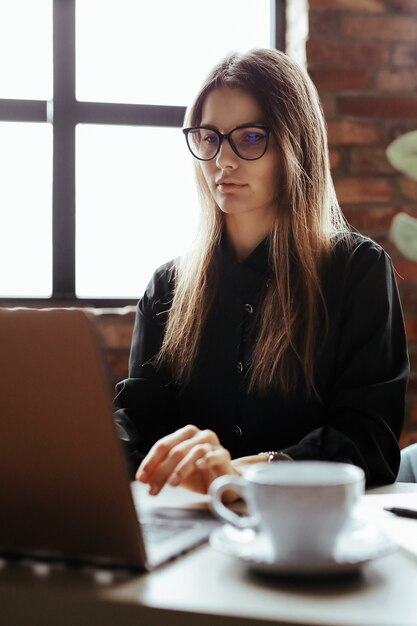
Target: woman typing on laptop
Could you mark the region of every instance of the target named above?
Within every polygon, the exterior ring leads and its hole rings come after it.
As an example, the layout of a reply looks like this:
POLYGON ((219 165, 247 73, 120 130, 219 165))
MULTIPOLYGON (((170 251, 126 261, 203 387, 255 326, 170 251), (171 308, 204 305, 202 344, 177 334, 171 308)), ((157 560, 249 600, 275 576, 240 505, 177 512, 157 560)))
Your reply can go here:
POLYGON ((307 74, 284 54, 270 50, 258 50, 243 54, 230 54, 212 70, 187 114, 184 135, 194 160, 201 199, 201 222, 197 246, 182 258, 157 269, 138 305, 130 361, 129 378, 117 386, 115 419, 127 454, 132 476, 149 485, 151 494, 157 494, 167 482, 204 493, 219 474, 239 474, 245 465, 268 460, 317 459, 352 463, 364 469, 368 485, 394 482, 399 466, 398 439, 402 425, 408 364, 402 313, 390 259, 376 242, 350 231, 337 204, 330 175, 325 126, 317 94, 307 74))

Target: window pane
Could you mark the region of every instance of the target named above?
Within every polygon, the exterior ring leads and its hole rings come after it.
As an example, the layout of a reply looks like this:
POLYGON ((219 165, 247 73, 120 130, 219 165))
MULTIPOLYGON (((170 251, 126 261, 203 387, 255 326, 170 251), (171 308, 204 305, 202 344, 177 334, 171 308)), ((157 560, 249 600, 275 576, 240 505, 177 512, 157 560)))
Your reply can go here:
POLYGON ((157 266, 180 255, 189 248, 194 235, 198 216, 197 199, 194 183, 192 159, 188 152, 181 129, 170 128, 79 125, 77 129, 76 244, 76 292, 79 297, 93 297, 138 298, 142 293, 157 266))
POLYGON ((0 0, 0 98, 46 100, 52 98, 52 0, 0 0))
POLYGON ((226 53, 232 50, 243 51, 255 47, 269 47, 271 43, 270 0, 212 0, 208 3, 197 0, 158 0, 139 2, 135 0, 78 0, 77 5, 76 25, 77 35, 77 98, 81 100, 170 105, 188 105, 209 69, 226 53))
POLYGON ((0 189, 0 296, 7 297, 34 296, 50 296, 52 291, 52 129, 49 124, 27 123, 0 123, 0 170, 2 174, 0 189))

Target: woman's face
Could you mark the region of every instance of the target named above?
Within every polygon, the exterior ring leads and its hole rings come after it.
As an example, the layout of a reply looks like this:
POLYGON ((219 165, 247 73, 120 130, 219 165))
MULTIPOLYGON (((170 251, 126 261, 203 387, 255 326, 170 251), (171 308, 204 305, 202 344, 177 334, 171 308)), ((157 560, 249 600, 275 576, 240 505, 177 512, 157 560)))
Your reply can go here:
MULTIPOLYGON (((276 213, 277 176, 278 166, 278 152, 271 136, 266 153, 259 159, 251 161, 240 158, 232 149, 228 141, 224 140, 216 157, 209 161, 201 161, 200 165, 207 184, 216 203, 225 214, 238 214, 256 212, 256 217, 270 223, 276 213)), ((248 124, 264 124, 265 120, 259 104, 251 94, 238 88, 221 87, 210 92, 203 105, 201 124, 212 126, 222 133, 227 133, 238 126, 248 124)))

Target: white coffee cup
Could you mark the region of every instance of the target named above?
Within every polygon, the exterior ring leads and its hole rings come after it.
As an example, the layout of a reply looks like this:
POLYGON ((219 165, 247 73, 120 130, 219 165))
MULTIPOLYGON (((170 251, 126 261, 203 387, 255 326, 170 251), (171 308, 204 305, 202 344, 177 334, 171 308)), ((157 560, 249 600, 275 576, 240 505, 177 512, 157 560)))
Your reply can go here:
POLYGON ((271 547, 271 554, 273 559, 306 560, 325 559, 332 556, 337 539, 349 517, 355 503, 364 490, 365 479, 363 470, 353 465, 343 463, 314 461, 297 461, 293 463, 281 462, 261 463, 248 467, 244 472, 242 477, 225 475, 216 479, 210 487, 211 505, 216 515, 225 521, 241 529, 253 528, 264 534, 271 547), (223 492, 231 489, 236 490, 247 503, 249 516, 239 516, 224 505, 221 500, 223 492))

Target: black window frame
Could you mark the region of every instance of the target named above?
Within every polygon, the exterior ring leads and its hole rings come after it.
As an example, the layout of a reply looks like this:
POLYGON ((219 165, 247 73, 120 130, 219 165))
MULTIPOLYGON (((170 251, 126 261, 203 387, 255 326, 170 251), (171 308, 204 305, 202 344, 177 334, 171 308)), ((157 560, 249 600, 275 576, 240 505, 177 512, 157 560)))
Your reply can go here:
MULTIPOLYGON (((0 306, 72 306, 95 307, 117 307, 135 304, 138 299, 96 298, 80 298, 76 296, 75 219, 76 208, 75 203, 75 139, 76 125, 80 123, 143 126, 182 127, 186 107, 176 106, 109 103, 77 101, 75 97, 76 47, 75 29, 76 13, 76 0, 53 0, 53 97, 51 101, 8 99, 0 99, 0 122, 48 122, 53 124, 52 201, 52 246, 53 250, 52 265, 52 296, 32 298, 25 297, 0 298, 0 306)), ((286 0, 270 0, 271 20, 272 27, 271 42, 277 49, 286 51, 286 0)))

